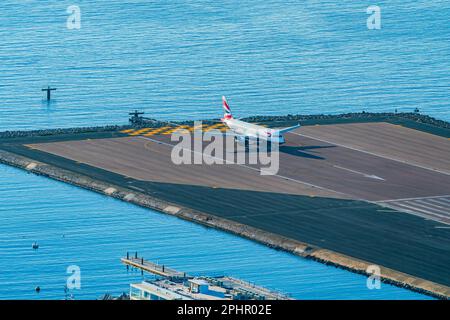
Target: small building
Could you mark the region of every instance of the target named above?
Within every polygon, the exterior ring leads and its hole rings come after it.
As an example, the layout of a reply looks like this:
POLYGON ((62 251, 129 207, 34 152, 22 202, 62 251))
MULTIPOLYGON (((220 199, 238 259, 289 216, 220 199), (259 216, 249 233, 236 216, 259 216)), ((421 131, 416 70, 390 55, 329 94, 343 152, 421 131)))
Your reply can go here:
POLYGON ((229 277, 196 277, 180 279, 158 278, 151 280, 145 280, 140 283, 135 283, 130 285, 130 299, 133 300, 281 300, 290 299, 288 296, 260 287, 252 285, 237 279, 229 277))
POLYGON ((190 292, 194 294, 198 294, 207 295, 221 299, 225 299, 226 289, 223 288, 215 285, 210 284, 209 282, 204 279, 191 279, 187 281, 190 285, 190 292))
POLYGON ((182 272, 136 257, 130 257, 127 253, 127 258, 122 258, 122 262, 129 266, 154 274, 153 278, 144 280, 140 283, 135 283, 130 285, 130 293, 129 295, 131 300, 287 300, 292 299, 285 295, 232 277, 224 276, 210 277, 212 276, 192 276, 182 272))
POLYGON ((176 288, 166 287, 160 283, 154 283, 143 281, 142 283, 130 284, 130 300, 194 300, 188 296, 181 293, 182 292, 177 292, 176 288))

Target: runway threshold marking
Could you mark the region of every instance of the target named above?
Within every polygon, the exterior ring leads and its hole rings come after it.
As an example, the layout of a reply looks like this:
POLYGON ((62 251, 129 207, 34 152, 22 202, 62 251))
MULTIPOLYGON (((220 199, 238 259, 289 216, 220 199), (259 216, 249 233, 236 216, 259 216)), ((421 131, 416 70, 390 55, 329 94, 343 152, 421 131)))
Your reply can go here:
MULTIPOLYGON (((272 176, 274 176, 290 181, 300 184, 326 191, 337 194, 341 194, 347 197, 350 195, 341 192, 323 187, 306 182, 288 177, 276 174, 272 176)), ((229 164, 234 164, 257 172, 261 172, 261 170, 247 165, 235 163, 236 162, 224 159, 209 155, 205 155, 210 158, 219 160, 229 164)), ((137 136, 140 138, 151 141, 158 144, 168 146, 172 148, 175 146, 169 143, 154 139, 144 136, 137 136)), ((186 148, 182 148, 182 149, 190 152, 204 155, 202 152, 197 152, 193 150, 186 148)), ((354 199, 357 200, 366 201, 363 199, 354 199)))
POLYGON ((448 224, 450 224, 450 223, 441 220, 444 218, 444 217, 422 210, 408 206, 404 205, 394 205, 390 204, 385 207, 387 207, 391 208, 397 211, 403 212, 414 215, 424 218, 448 224))
POLYGON ((416 215, 427 219, 431 219, 445 224, 450 224, 450 195, 443 196, 437 196, 414 198, 379 201, 374 203, 397 210, 416 215))
POLYGON ((382 200, 377 202, 393 202, 411 200, 416 200, 433 199, 437 198, 442 199, 449 199, 450 201, 450 195, 442 195, 438 196, 432 196, 424 197, 406 198, 394 199, 386 200, 382 200))
POLYGON ((450 175, 450 172, 443 171, 438 169, 428 167, 406 161, 396 158, 391 157, 360 149, 346 145, 342 144, 336 143, 308 135, 294 132, 287 132, 298 136, 301 136, 319 141, 338 146, 352 150, 357 151, 375 156, 383 158, 413 166, 432 171, 441 173, 446 175, 450 175))
POLYGON ((443 206, 443 204, 439 202, 434 202, 434 200, 432 199, 428 199, 427 201, 420 199, 419 200, 415 200, 415 202, 426 205, 427 206, 434 207, 434 208, 447 210, 447 208, 443 206))
POLYGON ((350 172, 357 174, 362 175, 367 178, 384 181, 386 180, 378 176, 372 174, 368 174, 358 171, 354 170, 339 166, 335 165, 333 165, 333 167, 350 172))

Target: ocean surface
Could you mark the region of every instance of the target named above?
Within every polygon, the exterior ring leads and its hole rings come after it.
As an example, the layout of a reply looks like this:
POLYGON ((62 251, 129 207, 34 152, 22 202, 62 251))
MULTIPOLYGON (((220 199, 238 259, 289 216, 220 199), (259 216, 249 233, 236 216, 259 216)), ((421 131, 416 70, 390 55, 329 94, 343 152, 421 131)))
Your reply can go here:
POLYGON ((411 111, 418 107, 422 112, 441 119, 450 120, 449 103, 450 75, 450 4, 449 0, 421 1, 376 1, 381 10, 381 30, 367 30, 367 4, 356 1, 232 1, 173 0, 169 1, 119 0, 76 1, 81 11, 81 30, 70 30, 66 28, 67 9, 74 1, 27 0, 23 1, 1 0, 0 8, 0 130, 79 126, 127 123, 129 110, 144 110, 149 117, 168 120, 217 118, 221 116, 221 95, 227 95, 233 112, 239 117, 254 115, 334 113, 360 111, 411 111), (47 84, 57 88, 54 103, 46 104, 42 90, 47 84))
MULTIPOLYGON (((81 10, 81 30, 70 30, 66 27, 67 9, 74 1, 27 0, 23 1, 1 0, 0 5, 0 131, 116 124, 127 124, 128 112, 136 109, 145 111, 147 116, 162 120, 175 120, 217 118, 222 115, 220 97, 226 94, 235 116, 334 113, 361 111, 411 111, 417 107, 423 113, 449 121, 450 55, 450 1, 376 1, 381 10, 381 30, 367 30, 367 4, 354 1, 177 1, 119 0, 75 1, 81 10), (46 103, 41 89, 49 85, 57 88, 52 103, 46 103)), ((326 298, 420 299, 428 297, 386 285, 380 290, 367 290, 365 277, 309 261, 221 232, 203 227, 4 166, 0 166, 0 298, 63 299, 67 266, 78 265, 82 273, 82 289, 72 292, 77 299, 95 298, 107 292, 117 294, 128 290, 128 283, 141 280, 139 274, 126 271, 118 259, 128 251, 136 251, 148 258, 191 273, 228 274, 288 293, 299 299, 326 298), (33 252, 30 244, 39 241, 40 249, 33 252), (35 286, 43 288, 39 295, 34 292, 35 286)))

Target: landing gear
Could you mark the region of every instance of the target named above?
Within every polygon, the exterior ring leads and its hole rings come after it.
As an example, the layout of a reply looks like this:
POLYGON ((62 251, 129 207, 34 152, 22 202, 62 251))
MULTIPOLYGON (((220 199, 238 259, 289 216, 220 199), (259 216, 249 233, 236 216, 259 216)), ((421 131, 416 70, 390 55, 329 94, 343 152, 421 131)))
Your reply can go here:
POLYGON ((262 150, 263 151, 267 152, 271 152, 272 148, 272 142, 267 140, 263 140, 257 139, 256 143, 257 145, 257 149, 258 153, 260 150, 261 152, 261 147, 266 150, 262 150))
POLYGON ((250 148, 250 142, 248 137, 245 137, 244 145, 246 153, 247 152, 249 152, 250 148))
POLYGON ((238 137, 234 136, 235 142, 236 142, 242 145, 244 145, 245 152, 248 152, 250 149, 250 144, 249 137, 238 137))
POLYGON ((261 151, 271 152, 272 148, 272 142, 270 141, 258 139, 254 140, 250 140, 250 138, 248 137, 235 137, 235 142, 240 143, 238 144, 244 145, 245 152, 249 152, 250 150, 254 150, 258 152, 261 150, 261 146, 267 150, 263 150, 261 151), (256 148, 250 148, 250 144, 256 144, 256 148))

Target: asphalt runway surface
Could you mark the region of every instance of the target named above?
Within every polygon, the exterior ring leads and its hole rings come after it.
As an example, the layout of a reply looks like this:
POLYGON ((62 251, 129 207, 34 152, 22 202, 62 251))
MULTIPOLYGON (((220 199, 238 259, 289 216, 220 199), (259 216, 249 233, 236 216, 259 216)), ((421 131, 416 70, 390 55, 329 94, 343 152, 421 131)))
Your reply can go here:
MULTIPOLYGON (((400 140, 400 146, 388 144, 396 138, 383 139, 382 151, 375 155, 344 146, 305 137, 304 134, 315 135, 318 130, 320 137, 324 127, 330 131, 343 125, 300 128, 296 133, 286 135, 287 144, 280 147, 280 168, 279 175, 349 195, 354 198, 374 201, 450 194, 450 176, 437 171, 426 169, 439 167, 443 173, 450 167, 450 141, 444 138, 437 138, 445 142, 435 148, 432 143, 415 138, 414 143, 410 144, 408 154, 402 151, 409 145, 400 140), (405 158, 411 154, 411 148, 417 154, 411 155, 420 166, 407 164, 405 158), (393 150, 399 153, 401 161, 391 159, 393 150)), ((180 174, 185 168, 171 165, 170 153, 171 149, 159 144, 155 140, 173 144, 167 136, 154 135, 149 138, 142 137, 115 139, 71 141, 46 144, 33 145, 34 148, 113 171, 117 170, 122 174, 144 180, 157 179, 172 182, 189 183, 193 181, 201 185, 202 181, 194 181, 200 176, 208 176, 208 180, 221 187, 234 177, 232 171, 239 170, 238 176, 247 171, 236 165, 227 165, 223 167, 234 167, 216 180, 214 175, 221 175, 221 170, 215 164, 211 170, 200 165, 188 166, 186 179, 181 179, 180 174), (173 179, 169 177, 173 171, 178 172, 173 179), (168 173, 160 177, 151 176, 159 173, 168 173)), ((369 142, 375 138, 370 129, 365 133, 360 131, 354 134, 360 142, 365 136, 366 145, 379 146, 379 141, 369 142)), ((276 179, 268 179, 267 185, 272 184, 282 192, 286 189, 275 183, 276 179)), ((386 129, 384 124, 378 124, 380 133, 385 133, 386 129)), ((420 132, 418 133, 426 138, 435 136, 420 132)), ((333 136, 342 143, 341 133, 333 136)), ((353 131, 357 125, 344 125, 353 131)), ((375 126, 373 124, 364 124, 363 128, 375 126)), ((394 128, 398 126, 387 125, 394 128)))
POLYGON ((123 175, 137 180, 159 182, 205 186, 216 188, 225 188, 260 191, 268 191, 284 193, 330 197, 338 197, 339 193, 331 191, 304 183, 285 179, 278 176, 262 176, 257 169, 251 166, 233 164, 219 165, 174 164, 171 159, 172 146, 167 136, 158 136, 159 141, 152 138, 130 137, 111 139, 102 139, 60 142, 32 145, 31 148, 49 153, 123 175))
POLYGON ((352 123, 354 124, 315 126, 308 126, 296 131, 296 133, 314 138, 319 141, 327 141, 332 144, 378 156, 388 159, 391 159, 418 167, 436 171, 450 175, 450 139, 401 126, 388 123, 352 123))
MULTIPOLYGON (((258 166, 229 164, 223 165, 176 165, 172 163, 171 156, 172 146, 177 143, 170 141, 170 134, 159 135, 159 128, 152 135, 148 130, 142 129, 124 138, 65 141, 32 145, 31 147, 73 160, 139 180, 246 190, 260 191, 361 200, 383 203, 387 201, 416 198, 443 197, 450 195, 450 168, 450 143, 448 139, 386 123, 371 123, 367 124, 332 125, 304 127, 286 135, 286 144, 279 148, 279 172, 273 176, 261 176, 258 171, 258 166), (138 135, 145 132, 145 136, 138 135)), ((395 206, 396 209, 443 222, 450 223, 450 204, 444 201, 438 208, 429 205, 429 209, 418 207, 395 206)))
MULTIPOLYGON (((356 199, 375 201, 419 197, 450 195, 450 175, 416 166, 377 155, 362 152, 342 146, 313 139, 293 133, 286 136, 287 144, 280 147, 280 174, 287 175, 292 178, 319 185, 326 188, 344 193, 356 199)), ((303 134, 301 130, 297 130, 298 134, 303 134)))
MULTIPOLYGON (((437 150, 425 139, 436 139, 429 134, 413 132, 416 136, 409 143, 417 143, 423 147, 406 146, 414 155, 414 164, 407 163, 411 158, 403 154, 402 143, 385 141, 383 146, 367 150, 361 143, 375 144, 376 134, 370 131, 375 127, 359 129, 353 145, 337 133, 334 144, 332 138, 317 131, 318 139, 311 138, 315 130, 332 130, 333 126, 304 127, 287 136, 287 144, 280 149, 280 171, 276 177, 260 176, 253 166, 222 165, 208 166, 203 165, 173 166, 170 160, 171 143, 168 135, 155 135, 102 139, 62 141, 51 143, 33 144, 31 148, 18 145, 9 147, 9 151, 104 181, 138 190, 173 203, 249 225, 273 233, 338 252, 445 285, 450 285, 450 227, 446 224, 450 205, 450 177, 446 172, 446 161, 438 158, 447 156, 447 139, 439 140, 437 150), (423 151, 427 155, 420 158, 423 151)), ((391 130, 404 130, 395 125, 391 130)))

